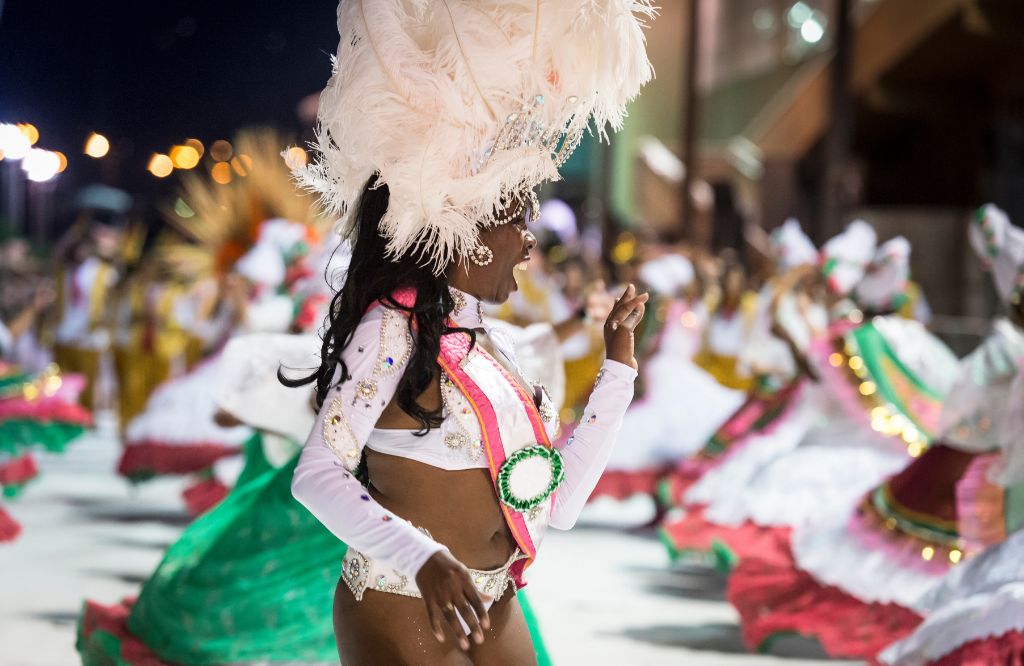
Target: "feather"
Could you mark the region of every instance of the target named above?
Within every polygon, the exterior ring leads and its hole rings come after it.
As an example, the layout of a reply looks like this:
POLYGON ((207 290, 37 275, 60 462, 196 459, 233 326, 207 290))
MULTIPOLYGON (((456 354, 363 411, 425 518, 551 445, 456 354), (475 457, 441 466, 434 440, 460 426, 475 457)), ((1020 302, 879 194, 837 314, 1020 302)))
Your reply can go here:
POLYGON ((606 127, 621 128, 627 104, 653 74, 645 50, 643 25, 655 13, 648 0, 342 0, 337 15, 340 40, 331 77, 322 94, 314 144, 315 159, 294 173, 300 185, 317 194, 322 205, 342 217, 342 231, 351 230, 351 207, 373 174, 390 189, 390 207, 379 225, 393 256, 411 253, 438 272, 476 245, 480 226, 492 223, 495 208, 541 183, 558 178, 557 168, 592 121, 600 137, 607 138, 606 127))

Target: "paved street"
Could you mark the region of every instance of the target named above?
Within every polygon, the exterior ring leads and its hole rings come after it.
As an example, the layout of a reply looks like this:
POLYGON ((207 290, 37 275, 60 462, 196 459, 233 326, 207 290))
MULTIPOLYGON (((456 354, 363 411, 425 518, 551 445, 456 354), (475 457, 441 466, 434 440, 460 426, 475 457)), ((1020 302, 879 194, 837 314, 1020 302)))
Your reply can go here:
MULTIPOLYGON (((4 592, 0 598, 0 663, 4 666, 62 666, 75 664, 75 620, 84 597, 111 603, 134 592, 187 522, 179 496, 181 480, 160 480, 133 489, 112 474, 119 447, 112 438, 91 435, 62 457, 40 457, 43 475, 10 508, 26 529, 18 543, 0 547, 0 575, 4 592)), ((677 664, 719 666, 833 663, 814 659, 818 648, 800 641, 779 644, 777 656, 747 655, 740 640, 734 612, 723 600, 724 581, 717 574, 700 568, 670 570, 663 548, 651 532, 633 533, 608 526, 608 522, 642 518, 645 507, 637 504, 624 506, 599 505, 590 510, 572 533, 550 533, 541 558, 532 570, 529 591, 556 664, 677 664)))

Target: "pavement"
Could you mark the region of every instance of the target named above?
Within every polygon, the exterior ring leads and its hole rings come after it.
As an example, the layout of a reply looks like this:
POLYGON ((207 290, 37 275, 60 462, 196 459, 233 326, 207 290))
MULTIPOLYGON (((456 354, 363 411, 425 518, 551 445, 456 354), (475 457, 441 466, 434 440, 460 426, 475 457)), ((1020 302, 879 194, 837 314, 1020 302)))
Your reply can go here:
MULTIPOLYGON (((561 666, 617 664, 639 665, 738 666, 831 664, 814 643, 797 639, 778 642, 772 655, 749 654, 742 644, 735 612, 724 600, 725 579, 713 570, 697 566, 673 567, 653 531, 624 526, 642 523, 651 508, 639 500, 623 504, 602 502, 590 507, 572 532, 549 532, 538 562, 531 568, 528 591, 554 662, 561 666)), ((120 446, 110 434, 89 433, 63 456, 39 456, 42 473, 8 509, 25 527, 19 541, 0 547, 0 666, 70 666, 80 662, 74 648, 76 620, 84 598, 110 603, 135 593, 188 521, 180 497, 183 479, 159 479, 134 488, 113 473, 120 446)))

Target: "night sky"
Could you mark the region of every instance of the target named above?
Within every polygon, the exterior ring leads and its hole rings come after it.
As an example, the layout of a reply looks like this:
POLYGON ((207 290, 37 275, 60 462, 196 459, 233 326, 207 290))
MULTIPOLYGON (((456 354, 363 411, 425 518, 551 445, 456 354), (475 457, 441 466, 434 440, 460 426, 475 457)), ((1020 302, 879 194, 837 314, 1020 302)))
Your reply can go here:
POLYGON ((262 0, 254 3, 235 0, 109 0, 97 2, 41 2, 37 0, 0 0, 0 122, 33 122, 41 132, 40 147, 64 151, 70 160, 66 181, 104 180, 136 191, 163 187, 144 169, 152 152, 163 152, 188 137, 197 137, 208 146, 216 138, 228 138, 240 127, 267 123, 296 134, 303 130, 295 113, 299 100, 322 89, 330 73, 329 57, 338 44, 334 0, 262 0), (81 153, 85 138, 94 130, 109 136, 113 146, 111 163, 103 167, 81 153))

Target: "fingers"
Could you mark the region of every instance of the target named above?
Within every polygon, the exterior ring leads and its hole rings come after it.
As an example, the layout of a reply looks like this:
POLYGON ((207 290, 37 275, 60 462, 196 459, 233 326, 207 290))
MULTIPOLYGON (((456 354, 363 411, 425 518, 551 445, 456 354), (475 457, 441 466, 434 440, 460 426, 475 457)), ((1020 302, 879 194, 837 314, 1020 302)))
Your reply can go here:
MULTIPOLYGON (((630 284, 623 293, 616 303, 608 317, 606 324, 613 331, 617 330, 625 321, 629 317, 635 313, 638 308, 648 301, 649 297, 648 293, 636 295, 635 285, 630 284)), ((635 326, 642 317, 642 311, 632 324, 635 326)))
POLYGON ((458 605, 458 611, 469 630, 470 636, 475 644, 479 644, 483 643, 484 638, 482 629, 479 622, 477 613, 466 598, 458 605))
POLYGON ((469 640, 467 639, 456 612, 455 606, 451 601, 442 606, 441 610, 447 627, 462 650, 468 650, 470 646, 469 640))
POLYGON ((436 603, 427 602, 428 621, 435 637, 440 643, 445 643, 445 634, 449 632, 462 650, 468 650, 470 646, 469 637, 477 644, 482 644, 484 640, 484 631, 491 627, 487 611, 476 589, 470 585, 467 589, 455 592, 450 596, 459 600, 436 603), (470 632, 468 638, 466 632, 467 626, 470 632))
POLYGON ((488 613, 480 594, 474 586, 465 594, 468 600, 480 622, 481 627, 485 630, 490 629, 490 622, 488 613))
POLYGON ((428 619, 432 632, 437 640, 442 643, 444 642, 444 633, 442 627, 442 615, 438 606, 432 603, 428 602, 426 603, 428 619))
POLYGON ((632 329, 641 321, 645 312, 645 302, 639 302, 630 312, 625 318, 622 325, 632 329))

